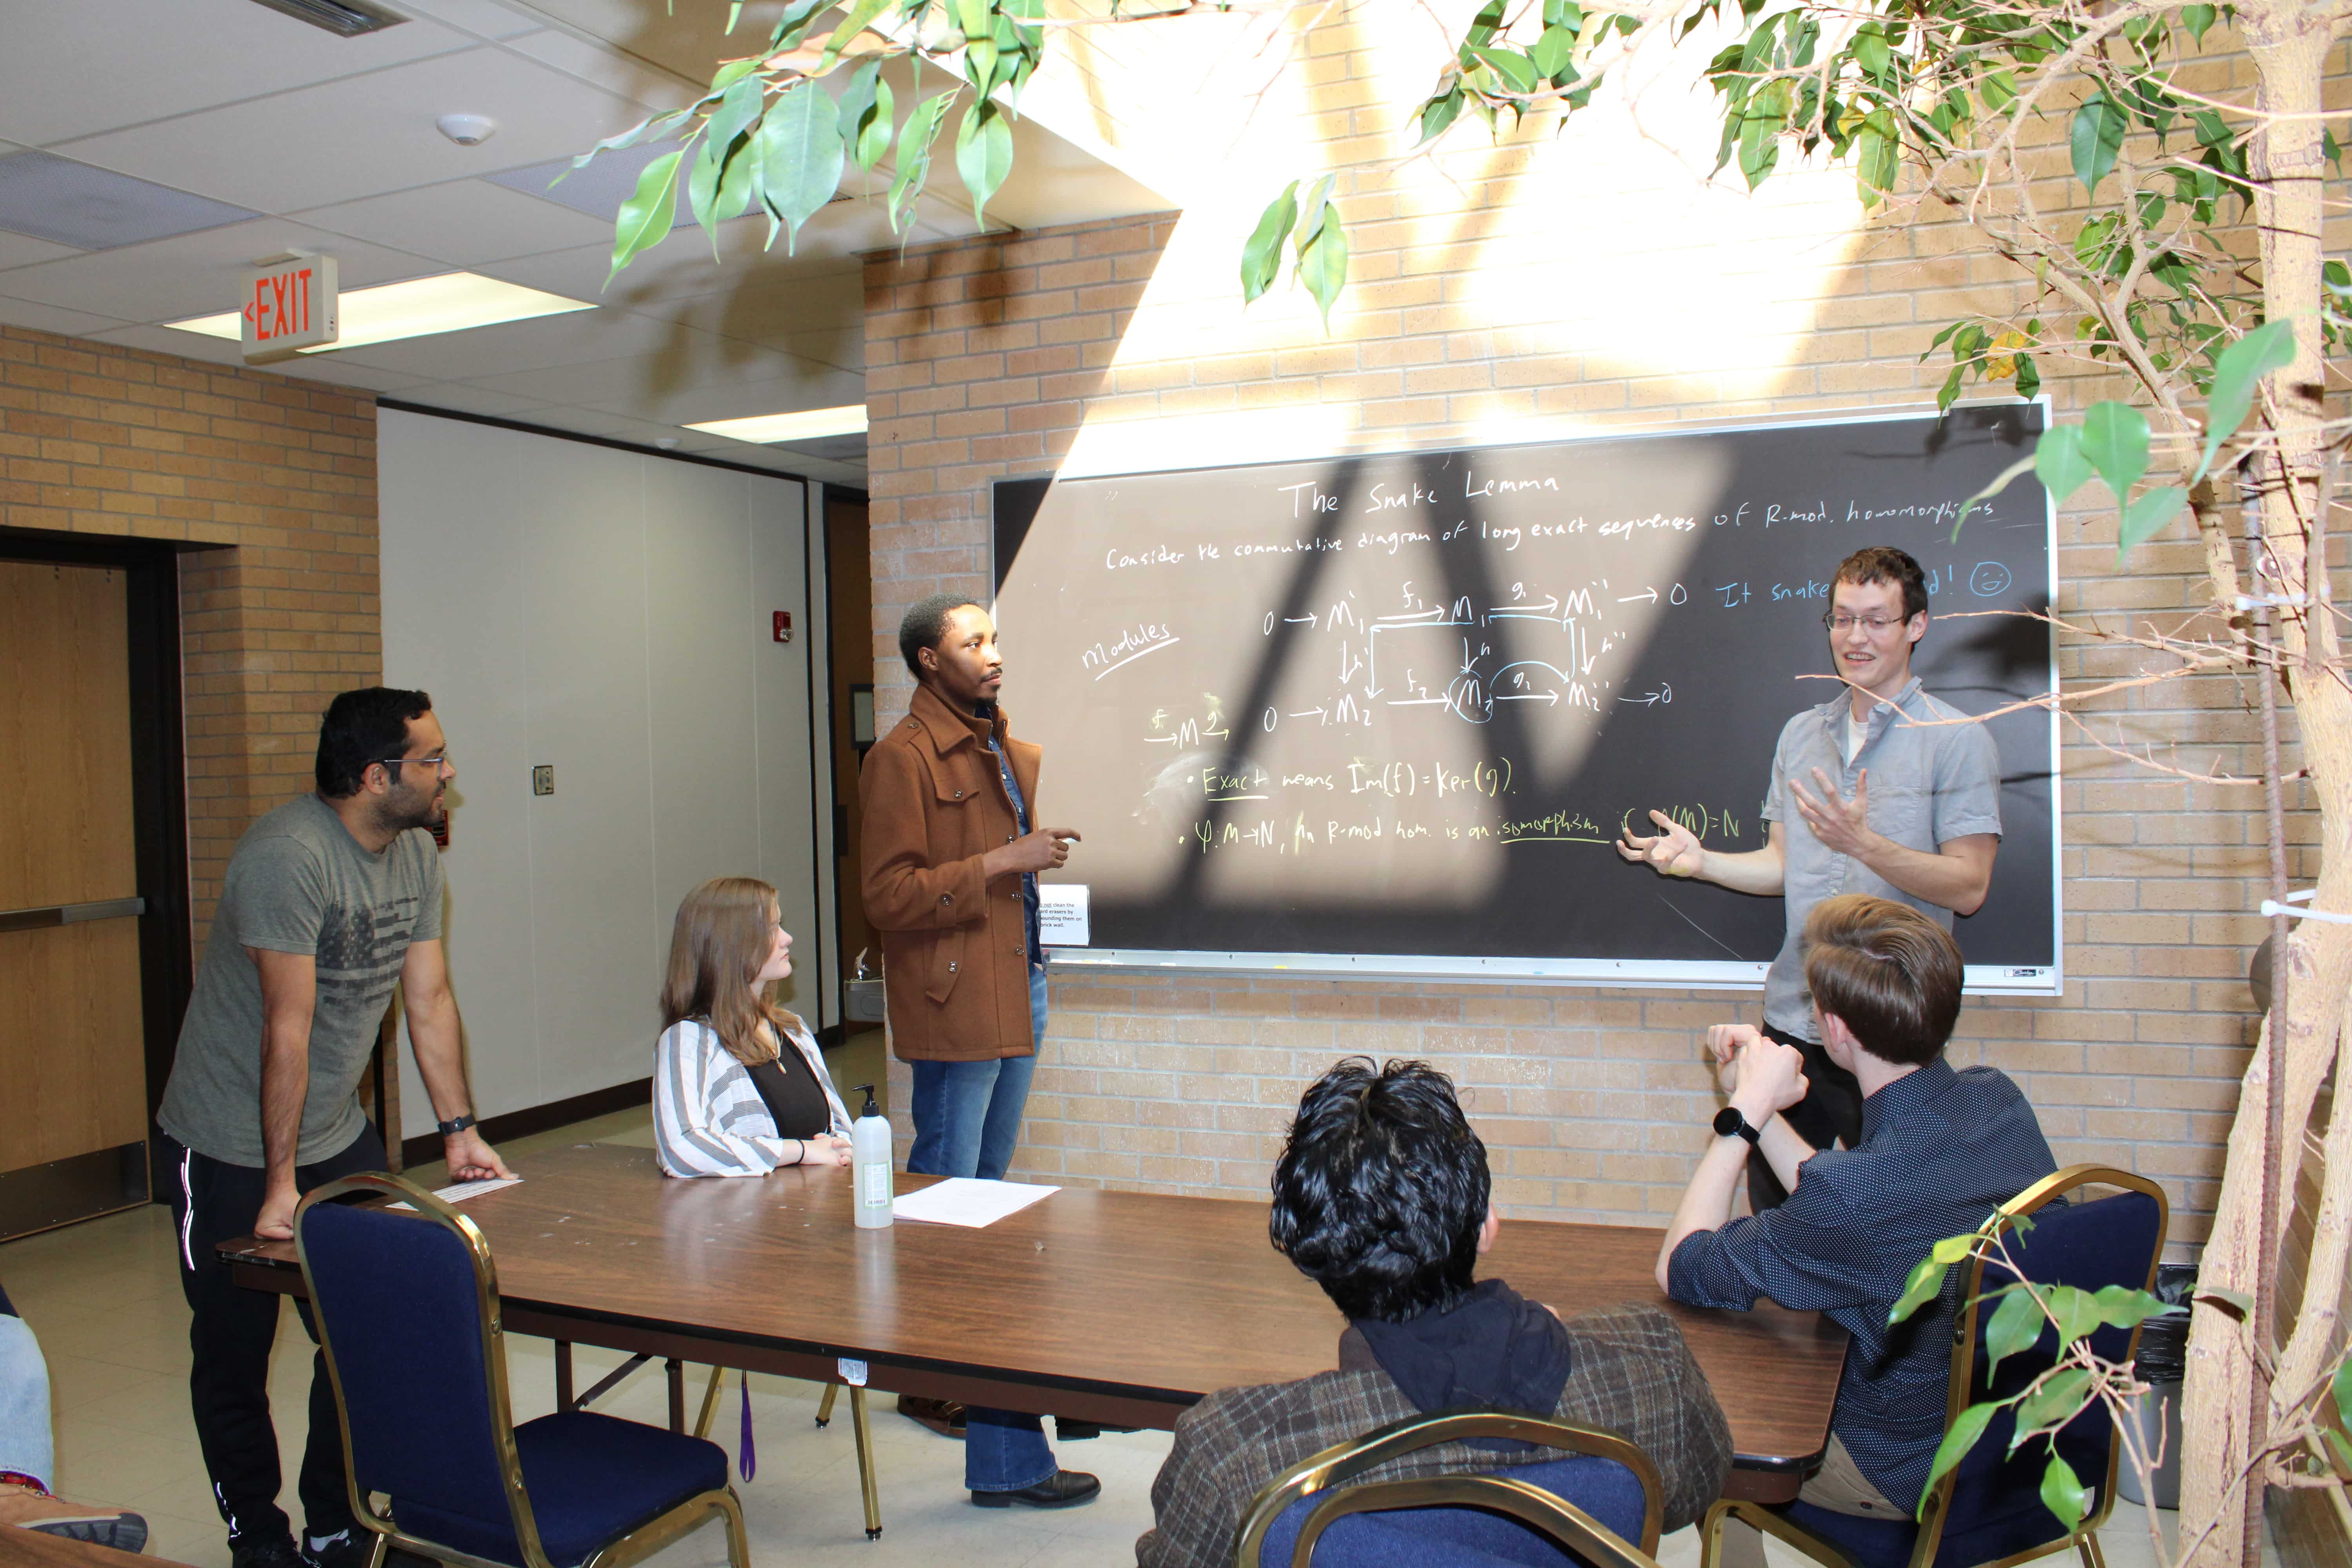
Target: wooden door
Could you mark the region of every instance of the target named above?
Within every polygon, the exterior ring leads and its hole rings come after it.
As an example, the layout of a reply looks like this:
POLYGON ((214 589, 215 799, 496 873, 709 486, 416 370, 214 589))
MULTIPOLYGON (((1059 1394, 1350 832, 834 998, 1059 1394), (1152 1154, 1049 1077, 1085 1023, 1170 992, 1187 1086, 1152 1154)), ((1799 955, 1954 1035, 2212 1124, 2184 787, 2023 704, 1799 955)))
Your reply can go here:
POLYGON ((83 565, 0 562, 0 758, 8 784, 0 793, 0 1237, 145 1200, 146 1104, 125 574, 83 565))

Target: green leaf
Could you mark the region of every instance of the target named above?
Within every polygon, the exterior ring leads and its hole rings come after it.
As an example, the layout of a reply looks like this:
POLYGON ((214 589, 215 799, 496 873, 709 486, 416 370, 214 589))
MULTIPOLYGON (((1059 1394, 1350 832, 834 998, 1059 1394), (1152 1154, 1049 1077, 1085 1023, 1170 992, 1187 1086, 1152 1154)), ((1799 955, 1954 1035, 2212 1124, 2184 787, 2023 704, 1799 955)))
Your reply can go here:
POLYGON ((866 110, 863 125, 858 132, 853 155, 860 168, 870 172, 887 152, 895 124, 895 104, 893 92, 888 81, 877 79, 873 104, 866 110))
POLYGON ((2023 1398, 2017 1409, 2017 1436, 2012 1442, 2012 1450, 2034 1431, 2063 1425, 2082 1406, 2089 1388, 2090 1373, 2080 1367, 2068 1367, 2056 1371, 2039 1384, 2023 1398))
POLYGON ((1265 293, 1279 272, 1281 246, 1297 218, 1296 196, 1298 182, 1293 181, 1265 209, 1243 250, 1241 276, 1245 305, 1265 293))
POLYGON ((890 0, 855 0, 845 16, 826 41, 814 76, 821 76, 830 71, 849 42, 882 12, 890 0))
POLYGON ((635 255, 656 243, 669 233, 674 219, 677 170, 684 149, 655 158, 641 173, 635 192, 621 206, 616 218, 614 248, 606 287, 635 255))
POLYGON ((2244 1292, 2217 1286, 2200 1286, 2193 1294, 2192 1300, 2204 1302, 2242 1321, 2251 1316, 2254 1305, 2252 1296, 2244 1292))
POLYGON ((813 81, 805 81, 780 95, 769 108, 756 139, 763 198, 772 212, 787 226, 788 252, 794 248, 798 228, 830 200, 839 186, 845 155, 839 136, 837 106, 832 96, 813 81))
POLYGON ((1979 1237, 1974 1232, 1945 1237, 1937 1241, 1932 1248, 1929 1257, 1936 1263, 1948 1266, 1958 1263, 1969 1255, 1979 1237))
POLYGON ((1539 77, 1548 80, 1558 78, 1568 68, 1577 39, 1575 31, 1569 27, 1555 26, 1547 28, 1528 52, 1528 57, 1539 77))
POLYGON ((1326 207, 1336 175, 1326 174, 1310 184, 1299 204, 1300 212, 1291 235, 1294 249, 1302 254, 1319 230, 1323 221, 1326 207))
POLYGON ((1927 1482, 1921 1492, 1920 1506, 1923 1510, 1935 1490, 1937 1481, 1961 1460, 1981 1436, 2000 1405, 1997 1402, 1969 1405, 1952 1424, 1935 1452, 1927 1482))
POLYGON ((2122 109, 2103 92, 2086 100, 2075 112, 2071 129, 2071 145, 2074 173, 2094 198, 2098 184, 2111 172, 2124 139, 2127 118, 2122 109))
POLYGON ((2068 1464, 2053 1451, 2041 1482, 2040 1495, 2044 1506, 2054 1515, 2070 1533, 2078 1528, 2086 1510, 2086 1490, 2068 1464))
POLYGON ((2035 457, 2035 472, 2055 504, 2062 506, 2094 475, 2090 460, 2082 450, 2082 426, 2061 425, 2047 429, 2038 440, 2035 457))
POLYGON ((1003 111, 989 100, 980 99, 966 111, 960 125, 957 142, 957 169, 971 198, 976 223, 985 229, 984 205, 1010 173, 1014 158, 1013 137, 1003 111))
POLYGON ((899 136, 897 171, 887 198, 894 232, 903 232, 901 216, 922 189, 928 174, 931 146, 940 132, 945 110, 958 90, 951 88, 916 105, 899 136))
POLYGON ((1326 202, 1316 234, 1298 253, 1297 276, 1319 306, 1327 335, 1329 330, 1328 312, 1344 287, 1349 252, 1342 219, 1337 205, 1326 202))
POLYGON ((836 100, 840 132, 845 144, 854 157, 858 135, 873 115, 877 98, 877 86, 887 91, 887 85, 880 82, 881 56, 871 56, 850 70, 836 100))
POLYGON ((748 210, 759 185, 760 158, 749 141, 740 144, 725 165, 713 206, 716 221, 726 222, 740 216, 748 210))
POLYGON ((1448 92, 1432 97, 1423 107, 1419 136, 1415 145, 1425 144, 1443 133, 1459 115, 1465 100, 1465 93, 1457 84, 1448 92))
POLYGON ((2209 401, 2207 435, 2200 462, 2191 481, 2204 478, 2221 445, 2243 425, 2262 379, 2293 363, 2296 350, 2292 321, 2280 320, 2259 326, 2222 352, 2217 359, 2211 394, 2209 401))
POLYGON ((2332 1383, 2332 1392, 2338 1423, 2352 1427, 2352 1356, 2347 1356, 2338 1363, 2332 1383))
POLYGON ((2119 1328, 2131 1328, 2152 1317, 2159 1316, 2170 1310, 2170 1307, 2159 1298, 2145 1290, 2118 1285, 2101 1288, 2095 1295, 2105 1322, 2119 1328))
POLYGON ((1872 21, 1861 26, 1854 35, 1851 46, 1856 60, 1868 74, 1883 80, 1888 74, 1891 57, 1882 25, 1872 21))
POLYGON ((2021 352, 2014 356, 2016 368, 2015 382, 2020 397, 2031 400, 2039 395, 2040 382, 2038 370, 2030 356, 2021 352))
POLYGON ((2218 17, 2218 7, 2206 4, 2191 4, 2182 7, 2178 17, 2195 39, 2201 43, 2204 34, 2218 17))
POLYGON ((1921 1260, 1910 1273, 1903 1294, 1889 1310, 1889 1325, 1906 1321, 1922 1305, 1938 1296, 1948 1266, 1938 1262, 1931 1256, 1921 1260))
POLYGON ((788 49, 796 46, 814 20, 835 0, 791 0, 772 31, 769 47, 771 51, 788 49))
POLYGON ((598 142, 587 152, 573 158, 569 168, 549 184, 551 189, 572 172, 586 166, 600 153, 625 149, 666 133, 688 118, 691 110, 677 110, 650 117, 626 131, 598 142))
POLYGON ((2082 454, 2107 484, 2120 504, 2147 468, 2149 434, 2146 417, 2128 405, 2110 400, 2095 404, 2086 412, 2083 426, 2082 454))
POLYGON ((710 117, 706 128, 709 138, 722 158, 732 148, 736 139, 760 117, 764 101, 764 81, 755 76, 747 77, 729 87, 710 117))
POLYGON ((1856 171, 1862 203, 1868 208, 1894 189, 1899 174, 1900 145, 1891 113, 1882 109, 1866 115, 1855 138, 1856 171))
POLYGON ((2125 509, 2119 537, 2119 554, 2152 537, 2168 524, 2183 509, 2188 498, 2186 489, 2176 486, 2149 490, 2132 500, 2125 509))
POLYGON ((755 70, 760 62, 755 58, 743 58, 725 62, 715 72, 709 89, 711 96, 722 95, 726 89, 755 70))
POLYGON ((1494 69, 1511 91, 1524 94, 1533 90, 1539 76, 1550 73, 1539 72, 1529 56, 1507 47, 1473 46, 1472 52, 1494 69))
POLYGON ((2059 1330, 2061 1348, 2102 1327, 2103 1314, 2095 1297, 2076 1288, 2063 1285, 2053 1285, 2047 1288, 2045 1297, 2049 1315, 2059 1330))
POLYGON ((715 205, 722 168, 713 142, 707 135, 698 144, 687 183, 690 209, 697 222, 709 237, 714 259, 719 257, 716 229, 715 205))
POLYGON ((2035 459, 2030 456, 2013 463, 1974 495, 1967 499, 1955 521, 1951 540, 1956 542, 1962 526, 1975 507, 1990 500, 2006 489, 2009 484, 2034 468, 2035 459))
POLYGON ((2008 1356, 2029 1349, 2040 1339, 2045 1320, 2031 1294, 2021 1288, 2011 1287, 1994 1313, 1984 1334, 1990 1371, 2008 1356))

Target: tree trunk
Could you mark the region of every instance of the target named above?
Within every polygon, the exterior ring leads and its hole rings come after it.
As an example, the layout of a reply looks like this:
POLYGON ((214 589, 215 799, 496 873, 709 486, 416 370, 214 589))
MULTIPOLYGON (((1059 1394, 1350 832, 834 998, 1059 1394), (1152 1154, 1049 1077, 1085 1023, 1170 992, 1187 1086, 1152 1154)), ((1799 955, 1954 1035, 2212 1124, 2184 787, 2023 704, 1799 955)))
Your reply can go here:
MULTIPOLYGON (((2257 120, 2250 140, 2266 320, 2295 321, 2296 359, 2270 381, 2254 423, 2272 441, 2247 467, 2259 487, 2268 571, 2258 562, 2245 577, 2245 592, 2303 600, 2311 524, 2321 504, 2323 344, 2314 308, 2323 296, 2321 82, 2326 52, 2347 6, 2290 0, 2254 0, 2237 10, 2257 75, 2257 120)), ((2299 1148, 2315 1093, 2331 1060, 2352 974, 2352 928, 2306 921, 2291 941, 2286 1026, 2271 1017, 2245 1078, 2200 1283, 2254 1294, 2257 1279, 2273 1267, 2286 1205, 2263 1189, 2266 1156, 2292 1173, 2284 1151, 2299 1148), (2283 1148, 2272 1147, 2268 1118, 2274 1048, 2284 1066, 2283 1148)), ((2185 1403, 2182 1526, 2185 1534, 2218 1520, 2195 1568, 2242 1568, 2260 1560, 2259 1489, 2251 1497, 2237 1482, 2261 1438, 2252 1333, 2225 1314, 2200 1305, 2192 1322, 2185 1403)), ((2316 909, 2352 912, 2352 706, 2341 679, 2323 663, 2306 670, 2303 659, 2332 660, 2337 644, 2326 609, 2309 618, 2288 606, 2274 620, 2322 832, 2316 909)))

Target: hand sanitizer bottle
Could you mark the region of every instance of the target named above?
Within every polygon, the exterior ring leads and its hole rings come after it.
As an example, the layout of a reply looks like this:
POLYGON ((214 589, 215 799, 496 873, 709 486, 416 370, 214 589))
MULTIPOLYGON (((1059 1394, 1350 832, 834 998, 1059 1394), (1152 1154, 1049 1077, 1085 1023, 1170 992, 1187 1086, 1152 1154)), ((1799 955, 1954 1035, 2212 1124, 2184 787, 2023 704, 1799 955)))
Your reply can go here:
POLYGON ((880 1112, 874 1097, 874 1085, 855 1086, 865 1097, 863 1107, 851 1130, 852 1164, 855 1184, 853 1205, 856 1225, 861 1228, 886 1228, 893 1224, 893 1182, 891 1124, 880 1112))

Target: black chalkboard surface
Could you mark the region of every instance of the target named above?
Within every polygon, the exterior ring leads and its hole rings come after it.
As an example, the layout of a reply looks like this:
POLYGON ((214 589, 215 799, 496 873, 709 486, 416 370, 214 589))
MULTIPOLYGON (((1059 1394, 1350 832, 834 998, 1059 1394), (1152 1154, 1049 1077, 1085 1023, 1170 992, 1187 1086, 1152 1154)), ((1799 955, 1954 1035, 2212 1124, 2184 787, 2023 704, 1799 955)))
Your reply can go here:
MULTIPOLYGON (((1930 692, 1973 714, 2053 689, 2053 641, 2042 622, 1979 612, 2045 608, 2053 584, 2053 526, 2046 492, 2028 475, 1954 527, 1961 504, 2031 448, 2045 410, 2020 404, 1997 409, 1104 477, 1002 481, 995 493, 998 605, 1015 732, 1044 745, 1043 821, 1085 834, 1067 868, 1047 879, 1088 889, 1088 943, 1057 949, 1056 963, 1687 984, 1758 983, 1783 936, 1783 902, 1657 877, 1611 847, 1622 824, 1666 809, 1717 848, 1759 848, 1773 744, 1789 717, 1837 693, 1822 617, 1835 564, 1861 545, 1890 542, 1913 553, 1932 576, 1931 622, 1913 664, 1930 692)), ((2029 708, 1989 721, 2002 760, 2004 837, 1986 906, 1957 925, 1974 990, 2055 991, 2059 978, 2053 718, 2029 708)))

